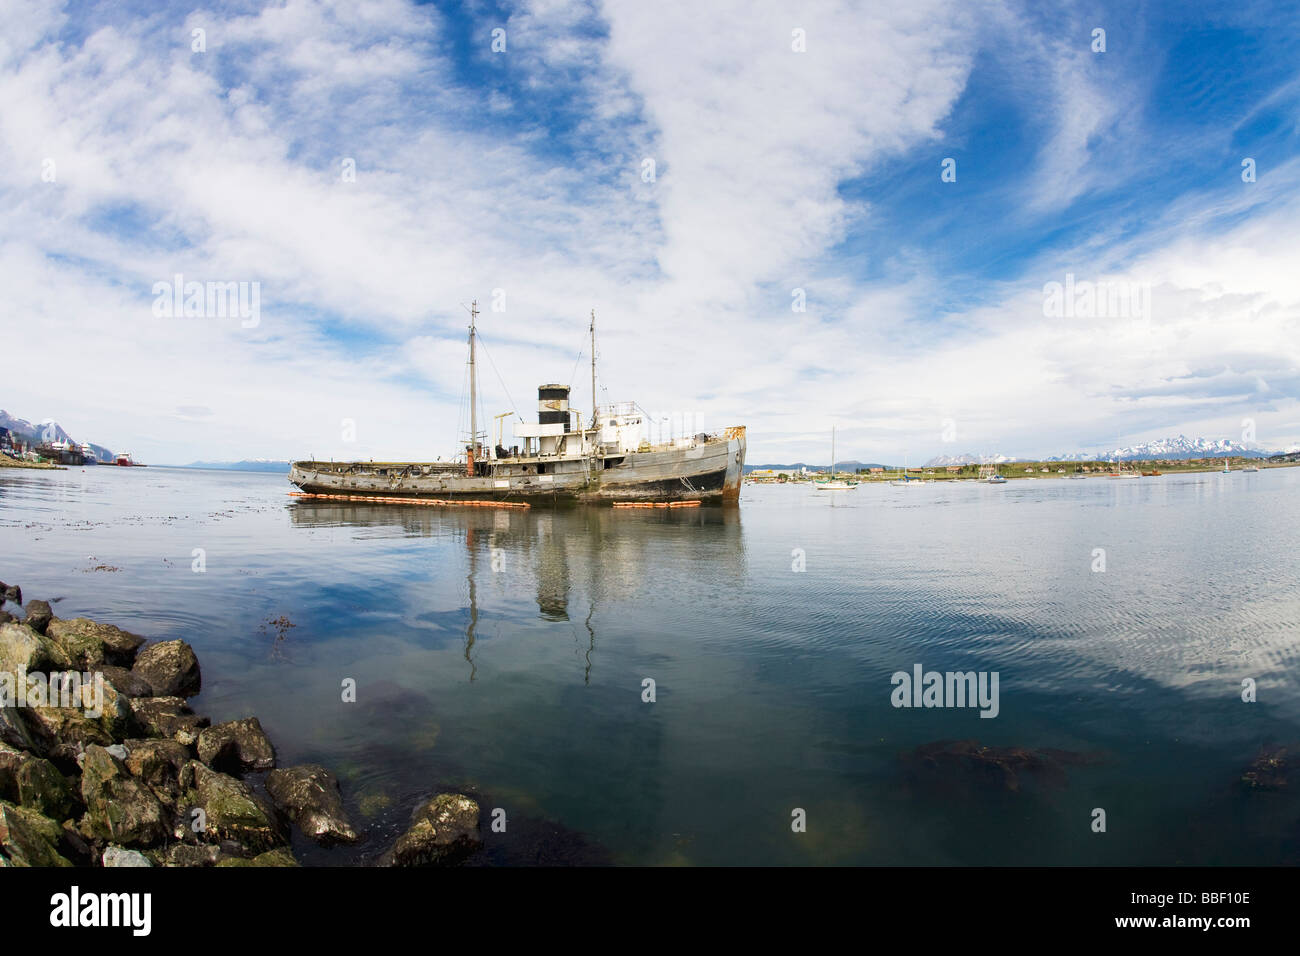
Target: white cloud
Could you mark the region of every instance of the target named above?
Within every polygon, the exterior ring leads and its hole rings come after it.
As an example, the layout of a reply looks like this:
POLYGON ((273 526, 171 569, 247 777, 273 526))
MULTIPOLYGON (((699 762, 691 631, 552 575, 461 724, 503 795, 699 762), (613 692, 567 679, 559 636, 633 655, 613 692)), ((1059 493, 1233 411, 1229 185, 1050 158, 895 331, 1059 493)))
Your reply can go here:
MULTIPOLYGON (((942 419, 953 417, 978 451, 1057 451, 1063 435, 1093 434, 1145 409, 1160 410, 1171 428, 1268 396, 1259 430, 1300 438, 1287 350, 1268 343, 1295 330, 1294 217, 1272 206, 1216 239, 1214 205, 1239 213, 1240 198, 1199 197, 1157 234, 1162 246, 1112 243, 1028 268, 1026 279, 989 287, 980 307, 937 317, 943 267, 899 253, 904 267, 864 285, 831 253, 850 225, 870 227, 872 211, 840 196, 841 183, 923 152, 943 156, 945 124, 968 79, 984 17, 1005 18, 993 5, 709 4, 527 5, 508 18, 509 52, 492 60, 487 17, 474 32, 471 71, 501 80, 469 87, 447 53, 452 40, 436 10, 398 1, 326 5, 297 1, 244 15, 185 9, 94 29, 82 42, 52 42, 65 17, 38 4, 0 44, 0 200, 0 277, 7 287, 5 407, 19 416, 56 416, 77 436, 132 449, 144 461, 287 456, 429 457, 452 452, 464 364, 462 302, 479 298, 485 341, 512 398, 485 368, 486 413, 529 402, 537 382, 570 379, 590 308, 597 309, 602 375, 614 400, 635 399, 652 410, 701 413, 707 425, 750 424, 754 460, 822 456, 833 419, 846 457, 920 460, 937 451, 942 419), (1067 263, 1076 273, 1150 276, 1162 307, 1179 307, 1143 332, 1054 324, 1042 319, 1041 286, 1067 263), (149 312, 151 284, 182 272, 187 278, 261 282, 262 322, 255 330, 219 320, 158 320, 149 312), (548 140, 538 109, 557 110, 565 147, 548 140), (207 29, 208 53, 190 53, 190 28, 207 29), (809 312, 790 312, 793 287, 808 290, 809 312), (341 441, 341 418, 357 420, 358 442, 341 441), (656 182, 639 179, 644 156, 657 160, 656 182), (40 181, 44 158, 57 161, 57 183, 40 181), (495 288, 506 290, 507 312, 488 311, 495 288), (341 182, 342 159, 356 160, 357 182, 341 182), (791 51, 793 28, 806 30, 807 53, 791 51), (1232 369, 1216 380, 1215 358, 1231 353, 1232 369), (51 375, 51 357, 65 361, 77 374, 51 375), (1234 387, 1251 396, 1215 406, 1234 387)), ((1054 97, 1070 116, 1054 133, 1041 195, 1067 199, 1096 179, 1088 138, 1114 115, 1094 88, 1075 87, 1063 72, 1054 97)), ((582 366, 574 404, 587 406, 582 366)))

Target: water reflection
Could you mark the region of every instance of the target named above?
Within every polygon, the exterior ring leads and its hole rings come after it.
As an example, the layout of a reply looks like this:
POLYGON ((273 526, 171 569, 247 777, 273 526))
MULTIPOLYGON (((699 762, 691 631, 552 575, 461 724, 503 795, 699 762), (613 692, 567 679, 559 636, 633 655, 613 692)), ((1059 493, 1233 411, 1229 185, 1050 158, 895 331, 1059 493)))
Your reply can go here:
POLYGON ((528 594, 537 608, 536 621, 568 626, 582 654, 584 684, 589 686, 596 661, 598 612, 605 601, 617 604, 649 587, 664 559, 663 552, 688 536, 692 552, 698 551, 702 538, 709 554, 709 575, 740 588, 747 572, 739 509, 731 508, 628 510, 589 506, 563 509, 497 510, 296 499, 286 505, 294 529, 347 528, 407 537, 458 541, 464 562, 464 657, 470 682, 478 678, 477 646, 483 637, 482 589, 492 583, 494 593, 503 594, 505 606, 491 616, 517 619, 528 594))

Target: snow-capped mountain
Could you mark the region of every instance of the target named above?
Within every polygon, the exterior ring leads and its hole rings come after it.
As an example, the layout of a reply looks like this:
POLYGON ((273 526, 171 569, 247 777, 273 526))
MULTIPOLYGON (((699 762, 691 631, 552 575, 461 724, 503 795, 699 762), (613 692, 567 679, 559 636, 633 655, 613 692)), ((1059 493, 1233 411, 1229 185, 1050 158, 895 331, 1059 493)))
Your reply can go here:
POLYGON ((983 456, 975 456, 968 453, 955 456, 938 456, 926 462, 924 467, 943 466, 952 466, 974 464, 1000 464, 1018 461, 1017 457, 999 455, 983 456))
MULTIPOLYGON (((16 437, 32 445, 60 441, 81 445, 81 441, 74 439, 55 419, 46 419, 34 424, 27 420, 16 417, 0 408, 0 426, 7 429, 16 437)), ((103 446, 88 442, 100 461, 111 461, 113 457, 111 450, 103 446)))
POLYGON ((1264 449, 1225 439, 1191 439, 1179 434, 1176 438, 1165 438, 1130 446, 1102 451, 1077 453, 1052 457, 1044 460, 1051 461, 1118 460, 1187 459, 1229 457, 1266 457, 1269 453, 1264 449))

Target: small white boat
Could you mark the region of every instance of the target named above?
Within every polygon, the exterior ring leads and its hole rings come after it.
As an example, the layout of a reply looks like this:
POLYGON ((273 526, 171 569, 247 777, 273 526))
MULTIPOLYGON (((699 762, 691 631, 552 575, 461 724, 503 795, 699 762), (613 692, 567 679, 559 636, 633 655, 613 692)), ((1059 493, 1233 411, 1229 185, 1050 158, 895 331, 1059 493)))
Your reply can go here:
POLYGON ((1240 470, 1244 472, 1259 472, 1261 469, 1256 465, 1249 465, 1240 470))
POLYGON ((995 465, 983 465, 979 473, 979 480, 992 484, 1002 484, 1007 482, 1006 478, 1000 474, 995 465))
POLYGON ((909 478, 906 457, 905 456, 905 466, 902 472, 902 478, 893 479, 888 483, 892 486, 905 487, 918 485, 924 482, 921 478, 909 478))
POLYGON ((829 479, 822 481, 814 481, 814 490, 821 491, 855 490, 857 486, 857 482, 849 482, 835 479, 835 448, 834 425, 832 431, 832 462, 829 479))

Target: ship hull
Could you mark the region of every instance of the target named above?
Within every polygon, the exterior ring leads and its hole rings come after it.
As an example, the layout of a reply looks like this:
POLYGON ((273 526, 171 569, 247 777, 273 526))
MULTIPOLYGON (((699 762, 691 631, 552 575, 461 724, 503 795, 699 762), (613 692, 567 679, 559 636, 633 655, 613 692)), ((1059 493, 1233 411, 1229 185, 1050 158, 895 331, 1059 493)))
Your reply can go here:
POLYGON ((384 498, 467 499, 537 503, 659 501, 697 500, 714 504, 738 501, 746 447, 744 428, 732 428, 724 437, 689 447, 659 449, 591 460, 575 459, 560 460, 512 459, 484 463, 486 474, 468 475, 462 465, 457 471, 446 463, 394 462, 294 462, 288 479, 304 493, 384 498))

